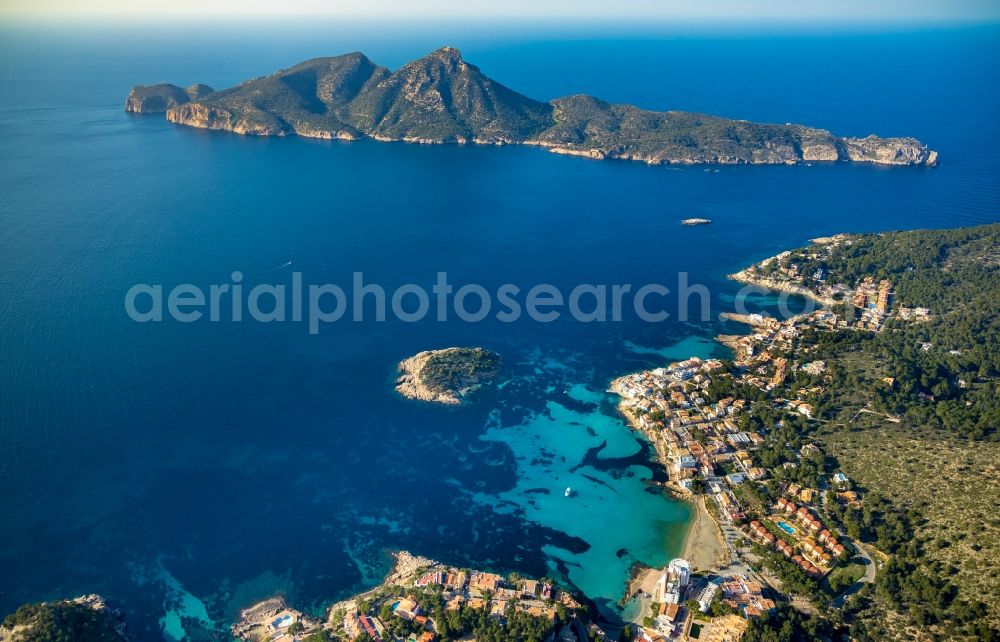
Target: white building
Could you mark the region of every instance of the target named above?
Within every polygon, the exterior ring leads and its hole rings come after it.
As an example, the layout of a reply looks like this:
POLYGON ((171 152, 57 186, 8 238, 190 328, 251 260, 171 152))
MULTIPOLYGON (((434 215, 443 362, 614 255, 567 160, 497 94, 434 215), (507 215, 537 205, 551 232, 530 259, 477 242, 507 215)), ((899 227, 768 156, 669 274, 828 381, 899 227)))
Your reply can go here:
POLYGON ((667 570, 677 581, 681 588, 686 588, 690 581, 691 566, 687 560, 680 558, 674 558, 669 564, 667 570))
POLYGON ((715 595, 719 587, 717 580, 714 580, 706 585, 697 598, 699 605, 699 610, 703 613, 707 613, 709 610, 715 595))
POLYGON ((668 566, 661 575, 657 584, 655 596, 667 604, 679 604, 682 600, 683 592, 689 584, 691 571, 689 561, 680 558, 676 558, 670 562, 668 566))

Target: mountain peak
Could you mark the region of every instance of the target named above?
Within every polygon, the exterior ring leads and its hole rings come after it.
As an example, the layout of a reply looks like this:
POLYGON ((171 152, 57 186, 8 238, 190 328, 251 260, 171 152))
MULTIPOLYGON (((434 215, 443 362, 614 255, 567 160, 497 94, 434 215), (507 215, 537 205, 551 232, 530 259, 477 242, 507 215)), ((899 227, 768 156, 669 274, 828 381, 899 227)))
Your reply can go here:
POLYGON ((444 46, 430 53, 428 57, 432 57, 451 62, 458 62, 462 61, 461 52, 456 48, 448 46, 444 46))
POLYGON ((125 110, 138 113, 166 113, 170 122, 256 135, 300 135, 327 138, 371 138, 423 142, 527 143, 549 148, 556 152, 591 157, 641 160, 650 164, 673 163, 782 163, 846 160, 895 165, 935 164, 938 155, 913 138, 839 138, 824 130, 794 125, 767 125, 678 111, 655 112, 627 105, 607 103, 591 96, 575 95, 543 103, 524 96, 487 77, 478 67, 464 61, 459 50, 446 45, 392 72, 374 63, 359 52, 328 58, 317 58, 268 76, 215 92, 207 87, 182 88, 172 85, 136 86, 128 97, 125 110))

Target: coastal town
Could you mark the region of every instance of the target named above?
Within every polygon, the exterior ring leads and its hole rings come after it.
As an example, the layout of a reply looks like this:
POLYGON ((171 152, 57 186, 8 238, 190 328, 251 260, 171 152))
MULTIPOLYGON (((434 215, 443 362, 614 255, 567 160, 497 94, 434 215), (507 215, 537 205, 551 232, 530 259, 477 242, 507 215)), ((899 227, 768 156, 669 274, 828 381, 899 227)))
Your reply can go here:
MULTIPOLYGON (((552 640, 575 642, 621 639, 621 632, 614 638, 590 617, 590 608, 551 580, 506 576, 482 570, 455 568, 402 551, 394 554, 396 563, 384 582, 376 588, 328 607, 325 617, 314 617, 291 607, 283 597, 271 598, 243 610, 230 631, 235 638, 248 642, 328 642, 335 639, 369 642, 434 642, 441 639, 552 640)), ((762 583, 745 575, 709 576, 694 573, 688 561, 677 557, 658 573, 651 597, 651 609, 642 626, 625 628, 625 636, 651 642, 663 642, 674 639, 693 639, 692 632, 699 633, 698 639, 722 641, 739 635, 746 629, 746 618, 760 615, 774 608, 774 601, 765 596, 762 583)))
MULTIPOLYGON (((462 568, 399 551, 385 581, 367 591, 336 603, 296 608, 285 595, 274 596, 242 609, 228 633, 245 642, 689 642, 831 639, 848 622, 897 627, 898 639, 938 639, 913 635, 915 623, 930 616, 920 611, 907 623, 872 608, 874 599, 895 599, 885 591, 946 595, 944 606, 975 634, 961 639, 993 639, 988 624, 981 621, 987 604, 955 601, 956 588, 907 564, 904 555, 913 555, 914 521, 890 505, 828 436, 842 432, 857 434, 853 424, 859 415, 883 427, 908 420, 898 407, 878 402, 877 394, 845 400, 845 374, 864 370, 868 389, 891 395, 906 386, 906 371, 886 369, 882 360, 861 354, 859 344, 891 340, 918 354, 959 356, 967 346, 947 334, 924 333, 933 317, 928 309, 901 305, 893 281, 907 300, 915 300, 904 278, 870 277, 868 266, 853 280, 849 267, 828 258, 832 248, 849 248, 855 237, 833 237, 758 263, 732 277, 749 285, 811 297, 826 306, 780 319, 761 313, 725 314, 728 320, 750 326, 750 333, 715 337, 731 349, 731 358, 690 358, 614 379, 608 386, 628 424, 647 438, 668 476, 645 480, 648 492, 687 500, 695 510, 679 555, 658 569, 634 560, 618 609, 599 608, 556 568, 557 579, 500 573, 507 567, 462 568), (859 369, 845 370, 848 358, 859 369)), ((125 639, 123 616, 96 595, 25 606, 0 622, 0 640, 26 640, 68 618, 99 627, 106 639, 125 639)), ((450 349, 442 373, 419 381, 452 385, 457 377, 499 369, 499 359, 482 351, 450 349)), ((204 638, 165 631, 165 639, 218 639, 224 629, 214 628, 204 638)), ((960 391, 980 382, 957 372, 950 381, 960 391)), ((939 390, 909 390, 912 396, 925 401, 939 390)), ((948 311, 947 306, 935 306, 934 321, 948 311)), ((944 550, 952 545, 938 537, 932 544, 944 550)), ((976 540, 969 549, 978 552, 988 540, 976 540)), ((907 271, 910 259, 887 276, 907 271)))
MULTIPOLYGON (((828 283, 822 269, 810 269, 800 255, 788 251, 732 276, 738 281, 808 297, 827 305, 845 301, 857 309, 848 316, 823 307, 781 320, 760 314, 728 314, 730 320, 750 325, 752 333, 717 337, 733 351, 733 360, 692 358, 614 379, 609 389, 621 398, 619 409, 630 425, 648 437, 667 471, 673 493, 694 499, 699 519, 710 525, 696 537, 717 540, 711 556, 673 559, 666 568, 639 571, 627 596, 641 605, 632 621, 609 635, 591 618, 591 609, 553 581, 500 575, 486 570, 460 569, 399 552, 393 572, 376 589, 329 607, 324 618, 308 616, 275 597, 245 610, 231 632, 247 642, 320 642, 337 639, 383 642, 425 642, 467 636, 500 639, 576 640, 635 639, 645 642, 738 640, 754 618, 768 617, 780 602, 792 599, 799 608, 811 608, 796 579, 805 578, 818 588, 838 569, 860 568, 837 597, 839 601, 874 578, 875 562, 866 547, 846 534, 841 525, 830 518, 829 504, 860 506, 861 494, 842 471, 828 472, 807 483, 793 481, 788 473, 824 457, 818 444, 802 443, 777 468, 764 454, 774 446, 771 433, 792 421, 814 422, 813 399, 824 391, 825 362, 803 358, 810 350, 798 345, 804 332, 841 329, 880 332, 891 315, 914 322, 928 318, 928 311, 894 306, 891 282, 864 278, 851 287, 828 283), (755 391, 767 393, 778 418, 770 429, 753 420, 755 391), (794 386, 794 394, 784 394, 793 378, 806 384, 794 386)), ((805 259, 819 258, 848 239, 837 236, 814 243, 805 259)))
POLYGON ((432 642, 470 635, 492 639, 550 639, 555 636, 564 641, 605 638, 604 631, 589 619, 587 607, 549 579, 534 579, 511 575, 505 576, 484 570, 456 568, 402 551, 394 554, 395 566, 383 583, 371 590, 330 606, 325 618, 316 618, 290 607, 283 597, 271 598, 242 611, 232 630, 233 636, 247 642, 324 642, 337 639, 371 642, 432 642))
POLYGON ((726 319, 751 325, 752 333, 717 337, 733 351, 733 360, 692 358, 614 379, 609 389, 621 398, 619 408, 632 427, 642 432, 653 444, 679 496, 707 496, 706 506, 724 536, 728 554, 694 580, 685 575, 680 585, 695 587, 682 597, 697 600, 698 609, 689 609, 686 622, 677 623, 681 609, 667 607, 639 628, 640 637, 648 642, 667 639, 737 640, 751 618, 765 616, 775 608, 775 601, 762 594, 792 601, 809 611, 811 598, 836 605, 874 579, 878 554, 847 534, 832 517, 832 506, 860 508, 862 495, 843 471, 823 469, 824 454, 817 443, 807 442, 794 449, 784 442, 786 424, 816 421, 813 401, 824 394, 826 363, 808 357, 811 348, 800 343, 804 333, 843 330, 879 333, 893 316, 906 322, 927 322, 930 310, 895 305, 891 281, 865 277, 850 286, 828 282, 826 270, 809 265, 824 260, 834 249, 852 243, 848 236, 817 239, 809 248, 772 257, 730 277, 761 288, 807 297, 826 306, 844 306, 844 313, 823 307, 781 320, 761 314, 725 314, 726 319), (753 401, 766 393, 775 420, 768 428, 755 419, 753 401), (838 569, 852 573, 846 589, 840 572, 833 600, 820 589, 834 586, 829 577, 838 569), (808 484, 793 481, 798 467, 816 469, 808 484), (711 596, 721 592, 726 609, 711 609, 711 596), (780 464, 775 465, 774 453, 783 451, 780 464), (769 431, 782 433, 774 439, 769 431))

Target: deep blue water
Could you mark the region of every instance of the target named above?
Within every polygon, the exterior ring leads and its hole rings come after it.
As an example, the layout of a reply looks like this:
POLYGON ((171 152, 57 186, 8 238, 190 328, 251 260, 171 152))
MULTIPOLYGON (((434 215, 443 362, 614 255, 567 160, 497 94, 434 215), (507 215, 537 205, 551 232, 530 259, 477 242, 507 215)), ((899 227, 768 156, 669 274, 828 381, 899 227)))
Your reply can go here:
POLYGON ((603 391, 612 377, 675 357, 726 327, 716 322, 604 323, 339 322, 310 337, 302 323, 132 323, 123 310, 124 293, 134 283, 224 283, 238 269, 248 283, 286 283, 293 268, 309 282, 348 284, 354 270, 389 289, 411 282, 429 287, 440 270, 454 283, 512 284, 674 283, 680 270, 711 289, 715 313, 727 309, 737 288, 723 277, 749 261, 830 233, 979 224, 1000 219, 1000 82, 998 28, 860 35, 766 36, 512 32, 490 35, 471 29, 280 28, 255 27, 76 30, 5 27, 0 38, 0 545, 0 612, 27 601, 101 591, 125 608, 137 640, 179 635, 178 612, 224 624, 240 606, 280 590, 310 609, 371 583, 385 571, 384 550, 399 547, 454 563, 561 576, 609 604, 631 561, 659 564, 678 552, 688 509, 647 490, 642 481, 656 475, 648 448, 622 425, 603 391), (527 148, 458 147, 245 138, 172 127, 159 118, 127 116, 121 106, 131 84, 164 81, 224 86, 317 56, 360 49, 392 68, 448 42, 489 75, 538 99, 582 92, 652 108, 677 108, 772 122, 801 121, 845 135, 913 135, 941 153, 936 169, 839 165, 670 169, 560 157, 527 148), (405 402, 392 392, 393 364, 417 351, 451 345, 484 345, 505 355, 505 385, 467 408, 451 410, 405 402), (579 490, 578 504, 553 501, 569 483, 579 490), (712 226, 682 228, 678 220, 708 215, 712 226))

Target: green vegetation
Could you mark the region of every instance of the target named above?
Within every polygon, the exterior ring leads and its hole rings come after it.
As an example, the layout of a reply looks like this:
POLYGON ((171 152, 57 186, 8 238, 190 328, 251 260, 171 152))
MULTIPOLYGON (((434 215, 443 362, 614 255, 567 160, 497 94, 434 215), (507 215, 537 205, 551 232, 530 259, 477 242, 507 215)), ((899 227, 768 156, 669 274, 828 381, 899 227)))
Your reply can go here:
POLYGON ((345 119, 362 132, 395 138, 413 138, 433 140, 453 140, 460 137, 469 140, 476 138, 489 141, 522 141, 550 125, 552 108, 549 104, 530 99, 484 76, 478 68, 463 61, 457 49, 445 47, 406 65, 357 96, 344 111, 345 119), (415 100, 410 94, 412 87, 421 87, 423 94, 415 100))
MULTIPOLYGON (((887 519, 865 507, 843 521, 849 529, 858 529, 879 548, 894 553, 877 577, 876 590, 858 609, 858 619, 863 621, 871 639, 892 630, 884 618, 865 618, 874 611, 890 609, 905 615, 894 628, 900 630, 906 625, 988 640, 1000 622, 1000 579, 993 569, 1000 553, 1000 518, 996 517, 1000 492, 1000 443, 963 441, 936 429, 907 429, 888 424, 859 431, 836 431, 823 435, 823 440, 840 461, 845 471, 864 488, 878 489, 878 496, 891 497, 900 517, 887 519), (898 526, 901 519, 911 523, 904 527, 898 526)), ((890 502, 878 498, 875 511, 884 510, 890 502)))
POLYGON ((429 389, 435 392, 457 392, 492 378, 498 374, 501 366, 501 357, 497 354, 481 348, 454 348, 436 352, 428 358, 420 372, 421 381, 429 389))
POLYGON ((43 603, 23 605, 4 619, 0 628, 15 632, 8 639, 12 642, 122 642, 126 639, 118 630, 119 623, 112 613, 94 609, 88 605, 67 602, 43 603))
MULTIPOLYGON (((552 632, 554 627, 569 620, 572 614, 563 609, 557 608, 558 617, 555 622, 514 609, 513 601, 509 604, 502 620, 490 614, 489 603, 486 608, 475 609, 465 606, 452 610, 444 610, 441 586, 422 589, 411 589, 405 593, 412 596, 433 621, 441 640, 445 642, 471 636, 477 640, 492 642, 543 642, 552 632)), ((379 606, 377 614, 388 630, 401 640, 411 636, 418 637, 424 630, 421 624, 403 619, 395 614, 392 609, 393 597, 386 597, 379 606)))
POLYGON ((1000 224, 958 230, 922 231, 852 237, 852 244, 838 247, 830 259, 810 259, 802 249, 794 260, 801 262, 806 272, 822 266, 828 273, 830 282, 853 283, 865 275, 889 279, 894 285, 897 305, 930 308, 933 317, 925 323, 892 320, 884 331, 874 336, 850 331, 830 333, 813 332, 803 338, 812 359, 833 359, 836 363, 830 374, 830 390, 817 407, 827 419, 842 420, 845 412, 838 390, 858 390, 850 409, 868 406, 873 410, 902 418, 907 424, 944 428, 964 438, 997 439, 1000 426, 1000 313, 1000 224), (845 352, 860 352, 851 361, 843 359, 845 352))
MULTIPOLYGON (((359 612, 375 615, 396 638, 402 640, 419 637, 426 629, 421 623, 400 617, 393 610, 392 605, 400 597, 407 596, 415 600, 424 614, 431 619, 441 642, 472 638, 488 642, 541 642, 550 638, 554 630, 578 616, 577 610, 567 608, 561 603, 555 604, 555 620, 533 615, 515 608, 516 599, 507 599, 507 606, 502 618, 491 612, 493 597, 489 590, 482 593, 486 604, 484 608, 470 608, 467 604, 455 609, 446 610, 443 587, 437 584, 421 588, 392 585, 378 591, 372 599, 359 604, 359 612)), ((362 642, 368 637, 361 635, 362 642)))
MULTIPOLYGON (((777 419, 756 403, 751 424, 768 432, 768 444, 757 453, 762 466, 774 467, 775 477, 816 487, 834 471, 844 470, 864 497, 859 506, 838 502, 835 493, 828 493, 822 515, 853 538, 874 547, 883 555, 875 583, 849 599, 840 614, 853 639, 861 641, 891 639, 997 639, 1000 620, 1000 589, 994 567, 1000 553, 999 483, 1000 433, 1000 224, 957 230, 904 232, 850 237, 825 256, 810 248, 794 251, 789 258, 806 275, 822 267, 831 283, 852 284, 867 276, 892 281, 895 306, 930 308, 930 320, 918 321, 890 318, 882 332, 807 330, 789 356, 798 363, 823 359, 827 367, 821 376, 799 372, 771 395, 794 399, 796 391, 821 386, 823 391, 808 398, 819 421, 777 419), (798 456, 797 449, 806 440, 821 442, 828 453, 798 456)), ((857 563, 834 570, 823 582, 831 596, 846 588, 861 572, 857 563)), ((781 558, 765 561, 790 586, 803 588, 791 568, 781 569, 781 558)))
POLYGON ((859 558, 844 566, 838 566, 831 571, 824 580, 823 587, 829 594, 835 596, 839 595, 849 587, 864 576, 865 572, 865 563, 859 558))
MULTIPOLYGON (((547 638, 554 628, 552 623, 545 618, 532 616, 526 613, 510 611, 502 623, 489 615, 486 609, 471 609, 463 608, 460 613, 458 619, 461 625, 460 631, 464 634, 470 635, 476 640, 486 642, 541 642, 547 638)), ((460 636, 454 635, 455 629, 449 628, 451 640, 460 636)))
POLYGON ((806 615, 785 604, 781 604, 766 618, 754 618, 750 620, 750 625, 743 638, 743 642, 795 642, 807 640, 816 640, 831 639, 835 629, 823 619, 806 615))
POLYGON ((760 558, 762 565, 773 573, 781 582, 782 590, 789 594, 807 597, 814 602, 822 605, 829 602, 830 596, 823 592, 818 581, 806 573, 796 564, 779 552, 772 548, 766 548, 755 542, 751 547, 754 553, 760 558))
MULTIPOLYGON (((779 280, 792 275, 791 283, 816 288, 809 276, 821 270, 830 286, 853 286, 866 277, 891 282, 891 315, 880 332, 803 324, 801 337, 769 353, 787 358, 793 366, 781 385, 769 390, 739 383, 733 376, 735 364, 726 364, 727 372, 714 377, 705 395, 711 402, 730 396, 748 401, 751 410, 738 418, 739 429, 765 434, 766 442, 753 453, 754 463, 769 470, 769 481, 755 486, 745 484, 733 491, 749 517, 760 519, 789 482, 824 491, 812 506, 825 523, 857 540, 878 563, 874 582, 847 598, 842 609, 825 608, 864 574, 864 561, 859 557, 839 566, 818 582, 780 554, 755 543, 751 548, 789 594, 808 597, 829 624, 856 640, 1000 639, 1000 587, 994 565, 1000 557, 1000 474, 1000 252, 1000 223, 965 229, 848 236, 788 253, 766 267, 779 280), (784 402, 798 399, 813 406, 813 420, 788 410, 784 402), (843 471, 851 481, 834 485, 830 476, 843 471), (823 361, 826 369, 800 370, 802 364, 823 361), (838 495, 836 491, 855 490, 862 499, 838 495), (930 316, 913 311, 928 307, 930 316)), ((755 621, 748 639, 812 639, 792 625, 771 617, 770 623, 755 621)), ((786 537, 766 520, 760 520, 778 538, 786 537)))
POLYGON ((130 93, 125 106, 126 111, 138 113, 162 113, 173 107, 180 105, 202 98, 213 92, 210 87, 200 84, 196 84, 184 89, 168 83, 155 84, 157 85, 136 86, 130 93))
POLYGON ((187 90, 165 85, 133 88, 133 96, 173 88, 172 99, 127 102, 129 111, 167 112, 172 122, 259 135, 297 135, 356 138, 360 136, 438 142, 532 143, 582 153, 598 158, 629 158, 654 163, 783 163, 800 161, 818 151, 825 160, 879 160, 876 149, 889 150, 898 163, 929 163, 929 151, 915 139, 842 139, 823 130, 795 125, 760 124, 678 111, 651 112, 627 105, 609 104, 591 96, 577 95, 546 102, 530 99, 485 76, 477 67, 464 61, 456 49, 444 47, 391 73, 359 53, 309 60, 288 69, 213 93, 187 90))
POLYGON ((538 135, 539 139, 550 143, 608 152, 621 147, 627 153, 660 160, 686 160, 700 162, 722 159, 747 163, 756 161, 781 162, 781 158, 796 159, 801 157, 800 150, 804 142, 836 146, 836 138, 826 131, 791 125, 768 125, 685 112, 658 112, 643 110, 629 105, 611 104, 586 94, 553 100, 555 125, 538 135))

